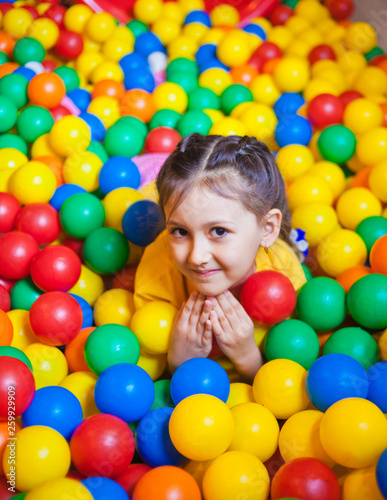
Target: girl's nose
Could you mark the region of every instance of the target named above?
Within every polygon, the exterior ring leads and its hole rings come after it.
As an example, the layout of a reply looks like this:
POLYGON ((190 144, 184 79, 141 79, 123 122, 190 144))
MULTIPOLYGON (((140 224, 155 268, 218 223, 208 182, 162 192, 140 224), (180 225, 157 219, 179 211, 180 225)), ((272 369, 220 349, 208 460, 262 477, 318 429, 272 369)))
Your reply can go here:
POLYGON ((191 249, 188 257, 189 263, 195 266, 199 266, 207 264, 211 259, 211 253, 209 248, 205 241, 199 240, 201 241, 193 241, 191 249))

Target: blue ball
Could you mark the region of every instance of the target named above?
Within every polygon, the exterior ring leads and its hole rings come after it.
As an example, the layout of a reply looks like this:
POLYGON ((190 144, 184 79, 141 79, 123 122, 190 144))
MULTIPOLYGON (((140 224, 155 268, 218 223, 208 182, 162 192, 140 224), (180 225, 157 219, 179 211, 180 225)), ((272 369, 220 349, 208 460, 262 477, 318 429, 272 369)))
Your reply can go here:
POLYGON ((34 399, 29 407, 22 415, 22 422, 23 428, 29 426, 40 425, 50 427, 59 432, 68 441, 76 428, 83 420, 83 411, 80 403, 76 397, 67 389, 59 386, 48 386, 38 389, 35 393, 34 399))
POLYGON ((133 71, 127 72, 124 77, 124 85, 126 90, 137 89, 142 89, 150 93, 154 92, 155 86, 155 81, 153 76, 151 72, 148 68, 138 68, 133 71))
POLYGON ((99 173, 99 186, 103 193, 106 194, 117 188, 124 187, 128 187, 136 190, 139 186, 141 181, 141 177, 138 168, 132 160, 126 157, 114 156, 107 160, 102 167, 99 173))
POLYGON ((387 499, 387 449, 383 451, 384 452, 380 455, 376 468, 376 477, 378 486, 381 492, 385 499, 387 499))
POLYGON ((278 145, 282 147, 292 144, 297 144, 307 146, 310 142, 313 133, 311 124, 307 119, 295 114, 294 115, 284 116, 278 122, 275 131, 275 139, 278 145))
POLYGON ((295 114, 306 102, 302 95, 298 93, 286 92, 279 97, 275 103, 273 109, 276 115, 280 120, 283 116, 287 116, 295 114))
POLYGON ((211 21, 210 17, 208 13, 202 10, 195 10, 188 13, 184 21, 184 25, 186 25, 192 23, 199 23, 204 25, 208 27, 211 27, 211 21))
POLYGON ((91 306, 89 304, 84 298, 80 296, 75 294, 69 293, 78 303, 81 307, 83 316, 82 329, 85 328, 89 327, 93 325, 93 310, 91 306))
POLYGON ((130 500, 128 495, 122 486, 115 481, 106 477, 94 476, 96 477, 90 477, 83 480, 81 482, 87 489, 91 494, 94 500, 130 500))
POLYGON ((77 88, 72 90, 67 94, 67 95, 81 112, 86 112, 89 105, 91 101, 91 96, 89 92, 85 89, 83 88, 77 88))
POLYGON ((263 41, 267 39, 267 35, 263 28, 257 24, 252 23, 247 25, 242 29, 247 33, 252 34, 257 36, 263 41))
POLYGON ((101 373, 96 383, 94 392, 95 402, 99 410, 103 413, 108 413, 116 416, 127 422, 135 422, 141 419, 144 415, 150 411, 155 397, 155 392, 153 382, 151 378, 145 370, 138 366, 130 363, 119 363, 108 368, 101 373))
POLYGON ((369 384, 367 374, 361 364, 353 358, 345 354, 334 353, 323 356, 317 359, 309 369, 306 378, 306 390, 309 398, 315 407, 324 412, 333 404, 338 401, 348 397, 366 398, 368 393, 369 384))
POLYGON ((374 403, 385 414, 387 414, 387 361, 380 361, 370 367, 367 371, 369 382, 369 389, 367 399, 374 403))
POLYGON ((180 454, 172 443, 169 432, 169 423, 171 415, 174 410, 173 408, 163 407, 151 411, 141 418, 136 430, 136 444, 139 455, 146 464, 152 467, 164 466, 166 465, 175 466, 179 466, 185 462, 187 458, 180 454))
POLYGON ((12 72, 21 75, 29 81, 35 76, 36 76, 36 73, 31 69, 24 66, 21 66, 14 71, 12 72))
POLYGON ((104 139, 106 134, 106 130, 104 125, 101 119, 97 116, 92 113, 84 112, 78 116, 89 126, 91 133, 91 140, 100 142, 104 139))
POLYGON ((55 190, 54 194, 48 203, 52 206, 59 212, 61 208, 63 203, 71 196, 75 194, 82 193, 87 193, 87 191, 82 187, 78 185, 69 183, 68 184, 64 184, 60 186, 55 190))
POLYGON ((165 222, 160 208, 158 204, 149 200, 139 200, 131 205, 124 214, 122 221, 122 225, 123 231, 127 239, 132 243, 139 246, 146 246, 153 242, 157 237, 165 228, 165 222))
POLYGON ((138 52, 134 51, 125 55, 120 59, 119 64, 125 75, 133 70, 136 70, 140 68, 148 68, 148 62, 146 57, 138 52))
POLYGON ((195 394, 206 394, 214 396, 226 403, 230 392, 230 382, 226 371, 216 362, 207 358, 193 358, 180 365, 174 373, 171 380, 171 395, 173 400, 176 405, 185 398, 195 394))
POLYGON ((226 71, 229 71, 229 67, 227 66, 223 63, 216 57, 212 57, 205 60, 203 63, 199 64, 199 69, 201 74, 202 73, 209 69, 217 68, 222 69, 226 71))
POLYGON ((135 51, 139 52, 143 56, 147 57, 154 52, 161 52, 166 53, 166 49, 158 37, 153 33, 148 31, 141 34, 136 38, 134 46, 135 51))
POLYGON ((216 51, 217 47, 215 44, 207 43, 208 44, 203 44, 197 51, 195 55, 196 62, 200 65, 205 63, 208 59, 211 59, 216 58, 216 51))

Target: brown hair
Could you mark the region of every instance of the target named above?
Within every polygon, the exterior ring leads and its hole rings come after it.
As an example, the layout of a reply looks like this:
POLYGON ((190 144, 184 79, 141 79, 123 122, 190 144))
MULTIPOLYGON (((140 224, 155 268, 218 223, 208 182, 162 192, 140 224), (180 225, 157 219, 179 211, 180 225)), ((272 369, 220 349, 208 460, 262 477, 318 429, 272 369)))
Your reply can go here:
POLYGON ((184 195, 195 187, 206 187, 223 197, 240 201, 250 211, 256 214, 259 222, 266 215, 268 211, 275 208, 280 210, 282 214, 280 237, 289 243, 290 217, 285 191, 284 181, 272 154, 265 144, 252 137, 204 135, 194 133, 181 140, 176 148, 166 160, 157 177, 157 187, 159 194, 159 203, 163 214, 165 205, 172 197, 175 209, 184 195))

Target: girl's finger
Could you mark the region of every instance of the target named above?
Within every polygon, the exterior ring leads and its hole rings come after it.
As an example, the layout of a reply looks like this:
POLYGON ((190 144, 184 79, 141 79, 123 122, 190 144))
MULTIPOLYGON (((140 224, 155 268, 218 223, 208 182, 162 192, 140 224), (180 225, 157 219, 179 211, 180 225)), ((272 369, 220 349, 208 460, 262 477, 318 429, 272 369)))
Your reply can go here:
POLYGON ((184 305, 181 313, 181 317, 186 318, 188 319, 190 316, 195 303, 198 296, 198 293, 199 292, 195 291, 191 293, 191 294, 184 305))
POLYGON ((220 305, 230 326, 233 330, 237 328, 240 324, 241 320, 234 307, 234 306, 229 297, 229 295, 232 295, 231 292, 225 292, 219 296, 218 299, 220 305))
POLYGON ((189 321, 190 325, 196 326, 202 312, 205 298, 202 294, 198 293, 196 300, 192 307, 190 316, 189 321))
POLYGON ((205 300, 203 306, 202 311, 197 324, 198 332, 202 333, 206 323, 209 318, 210 312, 212 308, 212 304, 209 300, 205 300))
POLYGON ((226 307, 227 302, 223 299, 221 304, 220 296, 216 296, 214 302, 212 302, 214 310, 216 311, 218 318, 218 320, 224 331, 229 330, 232 328, 229 319, 226 314, 226 313, 230 308, 229 304, 226 307))
POLYGON ((203 331, 202 340, 203 345, 205 345, 212 341, 212 327, 211 320, 207 319, 207 320, 205 323, 203 331))
POLYGON ((213 332, 215 336, 219 338, 223 338, 224 336, 224 332, 222 327, 219 321, 218 315, 217 315, 216 311, 212 310, 210 314, 210 318, 212 329, 213 332))

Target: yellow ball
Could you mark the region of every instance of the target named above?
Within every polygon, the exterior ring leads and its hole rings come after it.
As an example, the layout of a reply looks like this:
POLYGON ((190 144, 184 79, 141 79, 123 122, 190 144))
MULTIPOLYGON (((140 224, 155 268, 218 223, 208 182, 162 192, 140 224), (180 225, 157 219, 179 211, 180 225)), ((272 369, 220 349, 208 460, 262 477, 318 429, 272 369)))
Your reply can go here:
POLYGON ((326 18, 319 21, 316 25, 316 29, 318 29, 321 33, 325 35, 333 30, 337 25, 337 24, 334 20, 330 18, 326 18))
POLYGON ((169 423, 169 431, 172 442, 176 449, 182 454, 191 460, 202 461, 214 459, 226 451, 232 440, 234 429, 234 423, 231 411, 223 401, 211 395, 203 394, 195 394, 184 399, 178 403, 171 416, 169 423))
POLYGON ((112 34, 112 39, 119 40, 123 41, 129 44, 133 47, 134 47, 135 38, 132 32, 128 27, 124 26, 116 26, 112 34))
POLYGON ((84 43, 84 49, 83 51, 84 53, 89 52, 100 52, 101 50, 101 43, 98 43, 84 35, 83 37, 84 43))
POLYGON ((122 232, 122 218, 127 209, 135 202, 144 199, 143 195, 134 189, 125 187, 115 189, 107 194, 103 200, 103 204, 105 211, 105 221, 104 225, 122 232))
POLYGON ((27 36, 31 37, 40 42, 45 49, 51 49, 56 43, 59 37, 59 29, 57 24, 52 20, 48 18, 42 17, 33 21, 29 26, 27 30, 27 36))
POLYGON ((224 4, 220 4, 213 8, 210 14, 211 22, 212 26, 229 26, 234 27, 238 24, 240 20, 240 16, 238 10, 234 7, 230 5, 224 4))
POLYGON ((277 122, 277 118, 272 108, 264 104, 255 103, 244 111, 240 116, 240 120, 246 127, 249 135, 255 136, 258 140, 265 141, 273 137, 277 122))
POLYGON ((66 29, 74 31, 81 34, 84 30, 86 23, 92 15, 93 13, 92 9, 86 5, 82 4, 77 4, 69 7, 64 16, 64 25, 66 29))
POLYGON ((316 203, 332 205, 333 201, 333 194, 327 182, 319 177, 314 176, 309 174, 297 178, 290 186, 288 190, 288 196, 289 208, 292 213, 295 208, 305 204, 316 203))
POLYGON ((57 385, 68 375, 68 366, 67 361, 63 353, 57 348, 39 343, 35 342, 35 343, 30 344, 24 348, 24 352, 30 360, 33 367, 33 371, 36 385, 36 389, 52 385, 57 385))
POLYGON ((367 249, 363 240, 356 232, 348 229, 339 229, 331 233, 320 242, 317 249, 317 261, 325 273, 332 277, 337 277, 343 271, 351 267, 365 264, 367 257, 367 249))
POLYGON ((244 403, 255 402, 253 392, 252 386, 248 384, 235 382, 230 384, 230 391, 228 399, 226 403, 229 408, 232 408, 237 405, 244 403))
POLYGON ((28 494, 28 500, 52 500, 58 498, 71 498, 71 500, 93 500, 93 497, 87 488, 77 480, 64 477, 53 479, 47 481, 33 489, 28 494))
POLYGON ((382 69, 377 67, 370 66, 360 70, 358 75, 355 79, 353 85, 353 89, 359 92, 365 96, 381 96, 385 94, 387 89, 387 75, 382 69))
POLYGON ((286 21, 285 25, 293 34, 297 35, 301 33, 307 29, 311 26, 310 22, 306 19, 297 15, 293 15, 286 21))
POLYGON ((267 37, 267 41, 273 43, 278 46, 281 50, 285 51, 293 39, 293 34, 287 27, 283 26, 275 26, 269 32, 267 37))
POLYGON ((133 293, 124 289, 113 288, 115 289, 108 290, 101 294, 95 303, 93 312, 94 322, 97 327, 103 325, 111 323, 119 324, 129 328, 132 317, 135 311, 133 296, 133 293))
POLYGON ((50 144, 50 137, 49 133, 46 133, 37 138, 34 142, 31 147, 30 154, 32 159, 37 158, 40 156, 58 156, 56 152, 52 148, 50 144))
MULTIPOLYGON (((179 3, 172 1, 168 1, 164 3, 163 4, 162 17, 169 19, 170 19, 176 22, 180 25, 183 23, 185 15, 184 14, 183 8, 179 3)), ((152 26, 152 30, 153 32, 153 28, 152 26)))
POLYGON ((346 179, 343 170, 336 164, 332 162, 326 161, 318 161, 308 170, 308 174, 319 177, 327 182, 333 195, 335 199, 346 189, 346 179))
POLYGON ((281 59, 275 68, 273 76, 278 89, 284 92, 301 92, 305 87, 309 79, 310 74, 309 65, 306 60, 299 58, 288 56, 281 59))
POLYGON ((361 99, 356 99, 348 104, 345 109, 343 119, 343 124, 352 130, 353 134, 359 135, 371 129, 381 126, 383 122, 383 113, 380 106, 368 99, 359 98, 361 99))
POLYGON ((172 305, 166 302, 160 301, 154 301, 146 304, 134 313, 131 323, 131 329, 135 334, 143 350, 151 354, 165 354, 168 350, 171 330, 175 317, 177 313, 177 309, 172 305))
POLYGON ((171 109, 180 113, 184 113, 187 109, 188 99, 187 95, 183 88, 179 85, 175 83, 171 82, 164 82, 158 86, 155 90, 153 94, 154 102, 157 110, 164 109, 171 109))
POLYGON ((335 403, 329 407, 321 421, 320 434, 322 444, 325 450, 332 460, 343 466, 353 468, 360 468, 367 467, 376 463, 380 455, 387 446, 387 420, 381 410, 374 404, 366 399, 356 398, 346 398, 335 403))
POLYGON ((222 62, 227 66, 232 67, 244 64, 248 61, 251 55, 251 51, 247 37, 243 36, 240 32, 233 30, 220 41, 217 47, 217 55, 221 62, 222 62))
POLYGON ((163 16, 158 19, 153 23, 152 28, 152 32, 157 35, 163 44, 164 45, 168 45, 172 41, 179 35, 181 28, 180 23, 176 20, 165 17, 164 13, 163 11, 163 16))
POLYGON ((369 189, 362 187, 356 187, 347 190, 339 197, 336 208, 339 221, 342 226, 348 229, 355 230, 359 223, 368 217, 382 215, 382 205, 378 199, 369 189))
POLYGON ((241 121, 231 117, 224 117, 212 126, 209 133, 215 135, 221 135, 225 136, 236 135, 243 136, 247 134, 247 129, 241 121))
POLYGON ((357 172, 356 173, 365 168, 366 166, 365 164, 361 163, 356 153, 346 162, 346 166, 353 172, 357 172))
POLYGON ((75 69, 80 73, 81 73, 87 80, 95 68, 101 64, 104 60, 103 56, 98 52, 85 52, 81 53, 75 61, 75 69))
POLYGON ((228 449, 230 451, 241 451, 249 453, 255 456, 263 462, 269 459, 274 453, 278 447, 279 427, 278 423, 271 411, 261 405, 254 402, 246 402, 233 407, 231 411, 234 421, 234 432, 232 440, 228 449))
POLYGON ((327 70, 334 70, 341 71, 339 64, 335 61, 328 59, 322 59, 317 61, 312 65, 311 69, 311 73, 312 77, 314 77, 318 76, 320 72, 327 70))
POLYGON ((272 76, 267 74, 263 74, 257 76, 251 83, 250 89, 256 102, 268 105, 269 106, 273 106, 274 104, 281 95, 276 85, 272 76))
POLYGON ((115 98, 108 96, 99 96, 92 100, 89 106, 87 111, 94 114, 100 118, 106 128, 108 128, 114 124, 120 117, 119 103, 115 98))
POLYGON ((12 169, 2 169, 4 170, 0 170, 0 192, 10 192, 9 182, 11 177, 12 177, 13 173, 12 169))
POLYGON ((387 128, 383 127, 377 127, 364 133, 358 140, 356 150, 359 161, 365 165, 371 165, 382 162, 387 159, 387 128))
POLYGON ((16 7, 17 8, 12 8, 5 13, 2 20, 2 30, 10 35, 16 39, 20 39, 26 36, 28 28, 33 21, 33 17, 30 12, 25 9, 16 7))
POLYGON ((387 181, 386 183, 387 175, 387 160, 382 162, 375 165, 372 169, 369 178, 369 184, 370 188, 373 193, 379 200, 383 202, 387 202, 387 181))
POLYGON ((295 15, 302 17, 308 20, 310 23, 315 24, 319 23, 321 20, 327 18, 329 15, 329 11, 323 6, 319 2, 312 0, 304 0, 297 3, 294 9, 295 15))
POLYGON ((2 148, 0 156, 0 170, 7 169, 15 169, 27 163, 28 159, 26 155, 17 149, 11 148, 2 148))
POLYGON ((277 164, 285 181, 292 181, 301 175, 308 171, 308 170, 314 163, 314 158, 312 152, 308 147, 300 145, 287 145, 279 150, 276 159, 277 164))
POLYGON ((292 228, 299 228, 305 231, 307 240, 311 248, 317 246, 323 239, 334 231, 339 228, 336 212, 331 206, 319 203, 310 203, 299 206, 295 209, 292 215, 292 228))
POLYGON ((99 377, 90 371, 80 371, 71 374, 64 378, 59 385, 69 390, 77 398, 81 405, 83 412, 83 419, 87 418, 92 415, 99 413, 99 411, 95 403, 94 396, 94 391, 95 385, 99 377))
POLYGON ((163 4, 161 0, 137 0, 134 4, 133 11, 135 18, 145 23, 146 24, 150 24, 157 20, 162 14, 163 4))
POLYGON ((367 66, 367 61, 364 56, 364 55, 356 51, 352 50, 347 50, 346 52, 338 56, 337 62, 341 68, 344 73, 355 71, 359 71, 367 66))
POLYGON ((185 15, 194 10, 203 10, 205 9, 205 5, 203 0, 178 0, 178 4, 181 8, 183 12, 185 15))
POLYGON ((320 434, 320 426, 324 413, 316 410, 306 410, 291 416, 285 423, 281 429, 279 437, 279 449, 282 457, 286 462, 298 458, 314 458, 322 461, 331 468, 335 463, 326 453, 321 443, 320 434))
POLYGON ((45 13, 51 5, 49 2, 43 2, 36 5, 36 9, 41 16, 45 14, 45 13))
MULTIPOLYGON (((133 51, 134 43, 124 40, 116 38, 111 38, 104 42, 102 50, 103 55, 109 60, 117 63, 124 55, 128 54, 133 51)), ((122 75, 122 71, 120 67, 114 69, 114 74, 122 75)), ((115 79, 113 75, 111 78, 115 79)), ((116 81, 122 81, 121 79, 116 81)), ((109 71, 113 71, 112 69, 109 71)))
POLYGON ((190 38, 196 42, 197 44, 200 43, 204 35, 208 29, 208 27, 203 24, 199 23, 188 23, 190 24, 184 26, 182 30, 182 36, 189 38, 190 38))
POLYGON ((269 33, 272 28, 272 23, 265 17, 256 17, 258 18, 254 18, 250 21, 254 24, 256 24, 262 27, 263 30, 267 33, 269 33))
POLYGON ((137 365, 144 369, 146 371, 153 381, 159 379, 164 372, 167 367, 167 357, 165 354, 157 355, 153 355, 146 352, 142 351, 137 365))
POLYGON ((311 49, 319 45, 324 43, 324 39, 323 35, 315 28, 311 27, 299 34, 299 39, 306 42, 310 45, 311 49))
POLYGON ((124 78, 123 72, 117 61, 108 60, 100 63, 92 72, 90 76, 93 84, 95 84, 103 80, 113 80, 118 82, 122 82, 124 78))
MULTIPOLYGON (((213 124, 214 125, 218 123, 226 117, 222 111, 209 108, 207 109, 203 109, 203 112, 207 114, 211 120, 213 124)), ((234 117, 233 113, 231 113, 230 117, 234 117)))
POLYGON ((383 360, 387 360, 387 328, 382 334, 379 340, 379 346, 381 354, 381 359, 383 360))
POLYGON ((254 378, 253 389, 254 395, 256 402, 264 406, 270 410, 277 419, 286 419, 296 413, 305 409, 309 405, 309 400, 306 393, 305 384, 306 371, 302 366, 295 362, 287 359, 275 359, 264 364, 259 370, 254 378))
POLYGON ((55 122, 49 134, 49 142, 52 149, 61 156, 67 156, 73 153, 79 154, 80 151, 85 151, 89 145, 91 140, 91 133, 87 124, 81 119, 74 116, 68 115, 61 118, 55 122))
POLYGON ((213 91, 216 95, 220 96, 226 88, 228 88, 233 82, 230 73, 224 70, 217 68, 212 68, 203 72, 199 77, 198 83, 200 87, 204 87, 209 89, 213 91))
POLYGON ((81 268, 81 274, 77 282, 68 292, 80 296, 83 298, 89 303, 89 305, 93 306, 95 302, 104 289, 103 279, 99 274, 95 273, 86 266, 82 265, 81 268))
POLYGON ((366 468, 351 471, 345 478, 342 487, 342 495, 343 500, 362 500, 365 498, 371 498, 375 500, 385 500, 379 489, 376 478, 376 464, 366 468))
POLYGON ((21 430, 17 433, 14 440, 9 441, 4 453, 3 460, 4 473, 9 474, 13 466, 15 473, 15 479, 16 487, 19 491, 24 492, 29 491, 51 479, 61 477, 66 475, 70 467, 71 458, 69 445, 64 437, 57 431, 49 427, 41 425, 32 425, 21 430), (12 450, 10 443, 14 443, 14 449, 12 450))
POLYGON ((116 27, 116 24, 113 16, 106 12, 102 12, 98 13, 93 13, 90 17, 86 22, 85 27, 85 34, 91 39, 96 42, 100 43, 105 41, 110 38, 113 32, 116 27))
POLYGON ((365 54, 375 47, 377 44, 377 35, 375 30, 370 24, 363 22, 353 22, 347 29, 346 35, 344 40, 347 46, 351 49, 353 49, 365 54))
POLYGON ((83 151, 70 155, 65 161, 63 167, 63 178, 66 183, 78 184, 89 192, 95 191, 99 185, 98 180, 100 171, 103 164, 102 160, 95 154, 87 151, 83 151))
POLYGON ((269 497, 270 481, 268 472, 266 468, 259 459, 249 453, 237 451, 230 451, 216 458, 209 466, 205 472, 203 478, 203 486, 204 498, 211 500, 232 500, 236 499, 265 500, 269 497))
POLYGON ((9 182, 9 188, 11 193, 21 204, 25 205, 33 203, 48 203, 55 191, 57 185, 55 175, 47 165, 38 161, 31 161, 13 170, 15 170, 9 182))
POLYGON ((218 45, 221 40, 226 36, 226 32, 223 29, 219 28, 211 28, 206 31, 201 41, 202 44, 213 44, 218 45))
POLYGON ((309 81, 306 85, 304 90, 303 95, 305 99, 308 103, 315 97, 321 94, 325 94, 327 93, 333 95, 338 96, 340 92, 340 89, 337 89, 334 84, 319 77, 318 78, 314 78, 309 81))
POLYGON ((306 58, 308 55, 311 49, 311 45, 307 42, 298 38, 292 40, 286 48, 286 55, 289 56, 294 56, 300 58, 306 58))
POLYGON ((11 346, 21 350, 23 350, 29 345, 38 342, 31 328, 29 321, 29 311, 18 309, 13 309, 7 312, 7 314, 12 323, 13 329, 13 336, 11 346))
POLYGON ((321 69, 318 74, 318 79, 328 82, 335 87, 338 94, 342 93, 348 90, 349 86, 343 73, 340 69, 326 68, 328 69, 321 69))
POLYGON ((196 40, 188 36, 180 34, 180 35, 170 42, 168 46, 168 55, 170 60, 182 57, 194 60, 196 51, 197 51, 198 47, 196 40))

